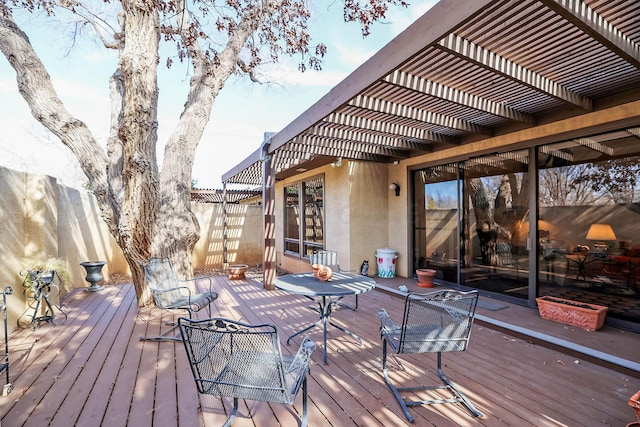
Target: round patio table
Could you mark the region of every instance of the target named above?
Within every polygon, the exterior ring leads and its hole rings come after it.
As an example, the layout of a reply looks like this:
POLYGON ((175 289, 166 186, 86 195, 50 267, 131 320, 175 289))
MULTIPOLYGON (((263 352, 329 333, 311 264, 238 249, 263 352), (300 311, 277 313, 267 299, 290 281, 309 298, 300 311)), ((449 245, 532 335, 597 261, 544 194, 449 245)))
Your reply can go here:
POLYGON ((362 338, 347 329, 332 322, 331 317, 334 306, 344 297, 363 293, 373 290, 376 285, 375 281, 367 276, 338 272, 334 272, 331 279, 325 282, 320 281, 311 272, 307 273, 291 274, 275 278, 274 286, 283 291, 312 298, 319 305, 314 310, 319 312, 320 316, 319 320, 288 337, 286 342, 288 346, 291 339, 306 332, 314 327, 319 326, 323 328, 324 362, 327 365, 327 326, 330 325, 359 340, 361 347, 365 346, 362 338))

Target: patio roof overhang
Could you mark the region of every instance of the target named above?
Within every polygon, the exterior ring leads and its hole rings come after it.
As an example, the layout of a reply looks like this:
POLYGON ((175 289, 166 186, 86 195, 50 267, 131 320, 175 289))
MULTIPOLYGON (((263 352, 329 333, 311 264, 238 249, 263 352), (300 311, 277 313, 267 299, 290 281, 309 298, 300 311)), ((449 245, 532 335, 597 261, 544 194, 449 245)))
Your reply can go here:
MULTIPOLYGON (((478 142, 506 136, 569 119, 577 119, 614 106, 628 106, 619 117, 612 117, 598 126, 585 127, 585 132, 612 133, 599 138, 628 138, 638 140, 640 133, 640 2, 627 0, 478 0, 471 1, 442 0, 306 111, 278 133, 269 136, 262 147, 221 177, 224 183, 259 185, 263 183, 263 161, 267 155, 276 179, 283 179, 306 170, 334 162, 338 158, 389 163, 430 153, 461 147, 478 153, 478 142)), ((601 143, 596 140, 574 140, 587 135, 567 133, 565 138, 597 150, 601 143)))

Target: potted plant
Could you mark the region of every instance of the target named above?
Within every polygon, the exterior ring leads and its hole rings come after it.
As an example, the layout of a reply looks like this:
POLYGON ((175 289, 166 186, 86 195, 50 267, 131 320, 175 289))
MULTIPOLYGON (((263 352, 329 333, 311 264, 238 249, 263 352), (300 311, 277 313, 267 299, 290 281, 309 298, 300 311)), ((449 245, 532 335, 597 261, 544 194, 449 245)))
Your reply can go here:
POLYGON ((604 322, 608 307, 550 296, 536 298, 540 315, 545 319, 551 320, 585 329, 589 331, 595 331, 601 328, 604 322))
POLYGON ((434 283, 433 281, 436 273, 436 270, 424 268, 422 269, 416 269, 417 281, 417 286, 424 288, 429 288, 433 287, 434 283))
POLYGON ((51 257, 46 259, 36 258, 25 258, 21 260, 22 271, 19 274, 24 277, 23 284, 26 293, 32 289, 35 284, 37 275, 43 272, 53 271, 51 278, 52 282, 57 274, 60 281, 63 283, 68 279, 68 273, 66 267, 66 261, 59 258, 51 257))

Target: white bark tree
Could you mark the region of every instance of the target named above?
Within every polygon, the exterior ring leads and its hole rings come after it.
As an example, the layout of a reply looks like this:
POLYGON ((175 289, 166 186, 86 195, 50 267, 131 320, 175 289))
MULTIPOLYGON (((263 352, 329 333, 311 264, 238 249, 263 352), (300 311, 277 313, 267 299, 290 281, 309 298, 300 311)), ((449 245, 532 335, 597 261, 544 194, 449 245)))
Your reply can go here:
MULTIPOLYGON (((0 0, 0 49, 16 72, 18 90, 29 106, 34 117, 67 146, 77 158, 97 198, 103 218, 124 254, 131 269, 139 305, 150 304, 150 295, 144 280, 141 264, 153 256, 168 256, 180 274, 191 276, 191 253, 199 237, 199 224, 190 209, 191 175, 196 149, 211 115, 215 99, 229 77, 235 74, 245 74, 255 81, 254 72, 266 58, 276 62, 281 55, 301 55, 300 69, 320 69, 325 47, 321 44, 311 48, 307 24, 310 14, 306 0, 111 0, 117 15, 107 16, 95 9, 101 2, 66 0, 0 0), (104 150, 87 125, 70 114, 56 93, 47 70, 25 34, 12 17, 16 7, 32 11, 43 10, 52 15, 61 11, 70 12, 77 20, 91 26, 106 48, 118 50, 118 64, 110 79, 111 107, 110 133, 104 150), (192 70, 187 97, 179 121, 167 139, 160 174, 156 155, 158 102, 158 84, 157 73, 160 62, 159 47, 162 42, 174 42, 179 60, 189 62, 192 70)), ((363 35, 368 35, 371 24, 384 17, 390 5, 408 6, 403 0, 344 0, 344 20, 360 22, 363 35)))

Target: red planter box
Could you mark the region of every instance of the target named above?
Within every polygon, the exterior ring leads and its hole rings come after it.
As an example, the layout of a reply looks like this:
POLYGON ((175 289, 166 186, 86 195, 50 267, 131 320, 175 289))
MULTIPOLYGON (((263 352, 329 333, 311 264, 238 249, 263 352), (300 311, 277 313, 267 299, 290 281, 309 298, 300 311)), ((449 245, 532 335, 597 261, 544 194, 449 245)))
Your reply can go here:
POLYGON ((638 421, 640 424, 640 391, 639 391, 633 395, 628 402, 631 407, 635 410, 638 421))
POLYGON ((541 317, 551 320, 585 329, 589 331, 595 331, 601 328, 604 322, 608 307, 548 296, 536 298, 536 300, 541 317))

